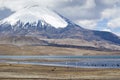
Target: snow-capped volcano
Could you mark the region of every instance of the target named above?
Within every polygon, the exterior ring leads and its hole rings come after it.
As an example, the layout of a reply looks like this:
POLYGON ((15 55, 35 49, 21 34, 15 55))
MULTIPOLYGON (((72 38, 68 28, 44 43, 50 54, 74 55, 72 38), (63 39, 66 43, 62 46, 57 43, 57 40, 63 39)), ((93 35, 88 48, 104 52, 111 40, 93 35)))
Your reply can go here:
MULTIPOLYGON (((26 7, 20 10, 19 10, 10 16, 6 18, 5 19, 0 21, 0 41, 6 41, 5 44, 6 42, 11 43, 20 43, 20 45, 22 41, 24 43, 28 43, 28 44, 33 42, 32 46, 33 45, 40 44, 57 45, 58 47, 59 42, 57 43, 53 41, 53 42, 46 41, 46 39, 54 39, 58 40, 59 39, 63 40, 62 43, 64 43, 64 39, 73 39, 82 40, 86 42, 94 42, 91 44, 96 45, 93 47, 98 47, 97 43, 98 44, 101 44, 100 49, 101 48, 106 48, 106 45, 102 45, 102 44, 107 43, 108 43, 107 47, 114 44, 116 45, 120 45, 120 37, 117 36, 112 33, 108 32, 98 31, 96 31, 85 29, 78 25, 66 18, 61 15, 60 14, 49 9, 38 6, 29 6, 31 7, 26 7), (39 42, 39 38, 40 39, 45 39, 41 41, 41 40, 39 42)), ((73 45, 74 41, 71 42, 67 41, 69 45, 73 45)), ((87 44, 88 47, 87 48, 91 47, 91 45, 87 44)), ((119 48, 114 47, 116 51, 119 48)), ((81 45, 78 41, 77 45, 78 43, 81 47, 81 45)), ((112 49, 113 49, 113 47, 109 48, 112 49)), ((120 46, 119 49, 120 51, 120 46)), ((0 42, 2 43, 4 42, 0 42)), ((64 45, 66 45, 65 43, 64 45)))
POLYGON ((12 15, 2 21, 2 23, 7 23, 13 26, 17 24, 17 22, 20 22, 25 25, 25 24, 29 23, 30 24, 38 24, 39 21, 42 21, 42 25, 44 25, 44 22, 52 26, 52 27, 59 28, 63 28, 67 26, 69 24, 57 14, 53 11, 46 8, 45 8, 38 6, 31 6, 33 7, 29 7, 19 10, 12 15))

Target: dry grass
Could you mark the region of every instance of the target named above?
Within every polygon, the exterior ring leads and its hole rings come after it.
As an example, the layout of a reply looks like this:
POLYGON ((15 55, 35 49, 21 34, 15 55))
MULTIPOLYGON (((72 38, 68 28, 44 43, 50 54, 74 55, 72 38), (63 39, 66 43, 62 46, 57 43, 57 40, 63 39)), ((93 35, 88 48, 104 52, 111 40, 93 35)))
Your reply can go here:
POLYGON ((75 68, 70 68, 58 67, 42 66, 25 65, 7 64, 0 64, 0 80, 4 79, 5 80, 5 79, 10 80, 36 80, 36 79, 41 80, 120 80, 120 69, 91 69, 75 68))
POLYGON ((6 45, 0 45, 0 55, 119 55, 120 53, 120 52, 114 52, 116 51, 112 52, 99 51, 89 50, 82 49, 72 48, 65 48, 59 47, 45 46, 20 46, 6 45))

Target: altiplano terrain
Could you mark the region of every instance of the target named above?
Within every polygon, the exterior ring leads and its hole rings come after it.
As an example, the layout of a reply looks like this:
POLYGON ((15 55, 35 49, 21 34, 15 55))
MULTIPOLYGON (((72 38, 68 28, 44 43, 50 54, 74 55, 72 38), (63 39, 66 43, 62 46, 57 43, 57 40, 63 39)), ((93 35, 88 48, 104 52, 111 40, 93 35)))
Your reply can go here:
POLYGON ((100 0, 53 0, 0 0, 1 5, 0 6, 0 13, 3 9, 4 13, 0 14, 2 17, 8 13, 4 10, 8 8, 8 10, 13 11, 10 15, 0 19, 0 80, 120 80, 120 36, 115 35, 119 33, 120 27, 119 20, 120 22, 119 16, 115 13, 119 13, 117 8, 119 0, 114 0, 115 2, 108 1, 102 0, 106 2, 99 2, 100 0), (69 18, 64 11, 62 12, 66 14, 61 14, 60 5, 61 9, 65 10, 69 13, 71 18, 69 18), (49 3, 49 1, 54 1, 52 2, 58 1, 63 4, 61 5, 54 3, 49 3), (104 6, 108 6, 113 3, 115 3, 113 7, 106 8, 104 6), (99 17, 100 19, 94 17, 94 20, 89 15, 99 17), (52 6, 50 7, 44 2, 46 2, 52 6), (87 17, 81 19, 80 14, 83 17, 87 17), (87 26, 92 27, 96 28, 87 28, 87 26), (42 4, 43 5, 39 5, 39 1, 42 4), (76 7, 80 5, 80 9, 76 7), (19 9, 11 9, 15 8, 19 7, 19 9), (82 23, 87 24, 87 25, 82 25, 82 23), (33 3, 34 1, 38 1, 38 2, 33 3), (51 9, 56 6, 57 8, 51 9), (94 56, 94 60, 92 57, 89 56, 94 56), (46 4, 44 4, 40 1, 42 1, 46 4), (71 1, 68 4, 67 1, 71 1), (100 4, 94 4, 98 2, 100 4), (20 3, 19 1, 24 1, 20 3), (87 3, 86 1, 91 1, 87 3), (105 3, 110 3, 109 5, 105 3), (105 9, 100 9, 104 7, 105 9), (102 13, 99 13, 99 9, 100 11, 102 13), (75 10, 77 9, 77 11, 72 11, 75 10), (15 2, 15 6, 13 3, 15 2), (65 1, 65 5, 64 3, 63 1, 65 1), (66 7, 64 6, 69 5, 66 7), (71 16, 74 15, 74 17, 71 16), (112 16, 115 15, 115 17, 112 16), (114 27, 114 29, 111 28, 114 27))
POLYGON ((103 51, 91 50, 87 49, 89 50, 77 48, 69 48, 61 47, 47 46, 22 46, 8 45, 1 44, 0 47, 0 55, 119 55, 120 53, 119 51, 103 51))

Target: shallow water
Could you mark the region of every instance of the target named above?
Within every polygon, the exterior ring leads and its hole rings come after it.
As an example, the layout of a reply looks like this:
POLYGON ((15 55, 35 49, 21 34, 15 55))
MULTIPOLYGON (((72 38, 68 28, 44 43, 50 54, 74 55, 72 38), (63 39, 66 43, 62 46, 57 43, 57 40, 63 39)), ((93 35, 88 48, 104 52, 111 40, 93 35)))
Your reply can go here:
POLYGON ((102 55, 104 56, 38 56, 40 55, 34 56, 10 56, 4 55, 0 55, 0 59, 3 58, 16 59, 47 59, 45 58, 50 59, 50 58, 53 59, 120 59, 120 56, 111 56, 113 55, 107 56, 102 55))
POLYGON ((0 62, 3 63, 18 64, 25 64, 38 65, 53 66, 60 66, 69 67, 84 68, 120 68, 120 56, 6 56, 2 55, 1 57, 0 55, 0 62), (24 60, 31 59, 40 59, 40 60, 44 59, 51 60, 51 59, 54 60, 63 60, 59 62, 47 62, 31 61, 20 61, 22 59, 26 59, 24 60), (16 59, 13 61, 7 60, 3 60, 6 59, 16 59), (77 61, 72 61, 70 60, 74 60, 77 59, 77 61), (17 59, 19 59, 19 61, 16 60, 17 59))

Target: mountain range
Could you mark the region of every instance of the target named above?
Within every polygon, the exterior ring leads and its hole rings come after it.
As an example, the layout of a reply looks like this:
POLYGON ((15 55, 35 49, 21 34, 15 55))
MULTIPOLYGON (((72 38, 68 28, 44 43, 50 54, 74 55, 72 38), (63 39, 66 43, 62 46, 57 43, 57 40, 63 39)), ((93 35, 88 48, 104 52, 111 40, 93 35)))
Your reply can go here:
POLYGON ((90 49, 107 50, 120 50, 120 37, 110 32, 102 31, 98 31, 85 29, 66 18, 55 11, 51 10, 47 8, 42 8, 39 6, 35 5, 33 6, 29 6, 17 11, 8 17, 0 21, 0 43, 3 44, 22 45, 45 45, 62 47, 66 47, 85 48, 90 49))

